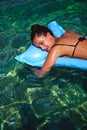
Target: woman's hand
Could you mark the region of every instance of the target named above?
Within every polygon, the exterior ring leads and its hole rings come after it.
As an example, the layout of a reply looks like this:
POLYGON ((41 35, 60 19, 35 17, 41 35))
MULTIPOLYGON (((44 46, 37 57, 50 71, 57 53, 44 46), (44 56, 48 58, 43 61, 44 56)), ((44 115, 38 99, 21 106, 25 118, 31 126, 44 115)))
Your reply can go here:
POLYGON ((44 76, 46 74, 40 69, 35 68, 37 67, 32 67, 28 65, 26 65, 27 68, 32 70, 35 75, 40 78, 44 76))
POLYGON ((45 75, 44 74, 40 69, 34 68, 32 70, 35 75, 40 78, 41 78, 45 75))

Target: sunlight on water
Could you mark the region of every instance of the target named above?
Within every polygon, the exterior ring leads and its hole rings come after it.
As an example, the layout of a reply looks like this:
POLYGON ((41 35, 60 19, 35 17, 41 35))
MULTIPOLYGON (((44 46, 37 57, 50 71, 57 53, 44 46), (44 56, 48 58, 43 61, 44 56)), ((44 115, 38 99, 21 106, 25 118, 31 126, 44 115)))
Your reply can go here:
POLYGON ((29 37, 31 25, 35 23, 42 24, 46 26, 51 21, 56 21, 65 29, 72 29, 77 32, 87 36, 87 2, 78 0, 43 0, 18 0, 20 1, 14 0, 1 0, 0 3, 0 44, 0 130, 86 130, 87 128, 87 71, 78 70, 74 69, 53 67, 51 71, 43 78, 40 79, 34 76, 33 72, 27 68, 25 64, 17 62, 14 58, 17 55, 25 51, 28 47, 31 42, 29 37))

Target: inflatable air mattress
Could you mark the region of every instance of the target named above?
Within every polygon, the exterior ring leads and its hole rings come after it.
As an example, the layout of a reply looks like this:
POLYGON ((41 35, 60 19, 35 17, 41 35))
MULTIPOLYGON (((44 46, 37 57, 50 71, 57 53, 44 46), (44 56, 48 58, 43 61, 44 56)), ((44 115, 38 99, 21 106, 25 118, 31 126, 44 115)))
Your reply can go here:
MULTIPOLYGON (((32 66, 42 67, 45 61, 48 54, 48 52, 44 51, 43 51, 39 48, 35 47, 32 43, 27 50, 21 54, 15 57, 15 58, 17 61, 25 63, 32 66)), ((73 58, 59 57, 56 61, 54 65, 54 66, 63 67, 75 68, 85 70, 87 70, 87 60, 81 59, 73 58)), ((66 32, 65 31, 56 21, 52 21, 54 22, 50 22, 48 25, 48 27, 53 33, 56 37, 59 37, 66 32)))

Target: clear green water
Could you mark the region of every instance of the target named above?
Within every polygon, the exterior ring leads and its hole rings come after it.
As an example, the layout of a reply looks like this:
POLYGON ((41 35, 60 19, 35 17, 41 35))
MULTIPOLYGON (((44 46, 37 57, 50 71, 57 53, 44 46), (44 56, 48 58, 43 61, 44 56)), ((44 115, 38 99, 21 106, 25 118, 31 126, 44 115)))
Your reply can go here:
POLYGON ((51 21, 55 20, 65 29, 69 28, 83 35, 87 35, 87 2, 84 0, 43 0, 18 0, 20 1, 14 0, 1 0, 0 3, 0 130, 87 130, 87 71, 78 70, 74 69, 53 67, 53 68, 44 78, 40 79, 35 77, 31 70, 27 69, 25 64, 17 62, 14 58, 17 55, 23 52, 29 46, 30 42, 30 37, 29 37, 31 25, 35 23, 46 25, 51 21))

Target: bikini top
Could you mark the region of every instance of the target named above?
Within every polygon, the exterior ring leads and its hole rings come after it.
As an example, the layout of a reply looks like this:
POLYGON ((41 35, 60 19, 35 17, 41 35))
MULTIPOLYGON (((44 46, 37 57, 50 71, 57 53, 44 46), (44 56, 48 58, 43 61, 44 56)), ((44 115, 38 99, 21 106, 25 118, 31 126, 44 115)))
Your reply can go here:
POLYGON ((72 45, 68 44, 70 45, 64 44, 56 44, 51 47, 62 45, 60 46, 69 46, 74 47, 71 58, 73 58, 76 48, 79 42, 82 41, 86 40, 87 39, 83 36, 84 37, 79 37, 77 42, 75 43, 77 44, 72 45))

